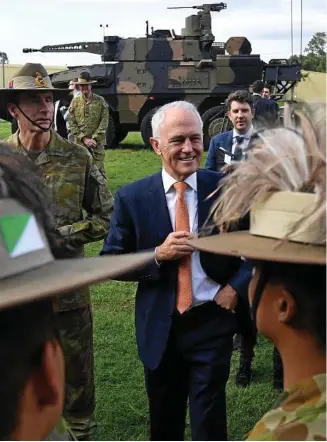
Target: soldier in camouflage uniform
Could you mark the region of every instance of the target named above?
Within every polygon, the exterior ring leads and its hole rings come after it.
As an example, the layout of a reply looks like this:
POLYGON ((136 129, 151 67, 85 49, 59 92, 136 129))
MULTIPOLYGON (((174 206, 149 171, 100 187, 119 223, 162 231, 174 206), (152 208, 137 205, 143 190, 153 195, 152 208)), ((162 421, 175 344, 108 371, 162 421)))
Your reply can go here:
POLYGON ((75 138, 75 142, 84 145, 92 153, 95 163, 101 172, 105 175, 104 162, 104 147, 107 129, 109 121, 109 111, 108 106, 104 98, 92 92, 92 84, 97 82, 91 78, 89 72, 82 72, 75 84, 80 86, 81 94, 73 99, 69 108, 68 119, 69 126, 72 134, 75 138))
POLYGON ((249 434, 247 440, 326 440, 326 141, 325 108, 315 103, 315 107, 302 104, 300 108, 295 108, 294 112, 298 117, 298 126, 292 124, 290 108, 285 109, 285 127, 262 131, 254 141, 246 162, 241 162, 226 179, 222 193, 214 209, 214 217, 217 227, 223 231, 250 211, 250 231, 226 233, 210 238, 210 244, 206 238, 190 243, 196 247, 214 253, 240 256, 253 260, 254 272, 249 288, 249 296, 253 317, 260 332, 273 341, 281 355, 284 369, 284 392, 274 407, 260 420, 249 434))
MULTIPOLYGON (((10 114, 19 121, 20 129, 7 139, 13 152, 28 159, 38 167, 41 179, 53 203, 52 211, 54 215, 57 232, 70 241, 74 248, 74 257, 83 257, 84 244, 103 239, 109 228, 110 218, 113 207, 113 199, 107 188, 106 178, 93 163, 92 156, 85 147, 68 142, 51 129, 53 118, 53 107, 54 95, 58 96, 61 92, 53 89, 49 77, 42 65, 27 64, 14 76, 10 83, 10 88, 2 92, 2 110, 6 104, 10 114), (82 216, 85 210, 86 216, 82 216)), ((93 324, 89 288, 84 288, 57 299, 58 318, 66 364, 66 389, 64 415, 77 439, 86 440, 93 437, 95 426, 94 418, 95 398, 93 359, 93 324)))
POLYGON ((37 168, 23 156, 14 155, 9 147, 0 142, 0 348, 1 352, 0 373, 0 389, 1 393, 0 410, 0 440, 77 440, 61 416, 65 386, 65 365, 55 313, 53 299, 60 293, 66 293, 90 283, 100 282, 132 269, 149 261, 153 256, 144 259, 139 256, 109 257, 66 260, 75 254, 75 250, 62 236, 55 232, 55 226, 50 201, 40 180, 37 168))

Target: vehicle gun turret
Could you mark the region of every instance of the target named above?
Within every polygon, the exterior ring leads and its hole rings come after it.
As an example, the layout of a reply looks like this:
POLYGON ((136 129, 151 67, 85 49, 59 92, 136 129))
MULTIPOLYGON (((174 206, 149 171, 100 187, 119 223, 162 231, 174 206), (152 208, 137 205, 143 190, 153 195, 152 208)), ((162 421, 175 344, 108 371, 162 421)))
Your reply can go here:
POLYGON ((245 36, 232 36, 225 42, 216 41, 212 30, 211 13, 220 12, 227 8, 226 2, 188 6, 174 6, 167 9, 197 9, 197 13, 186 17, 184 27, 179 34, 169 29, 154 29, 146 20, 145 36, 124 38, 117 36, 105 36, 102 42, 83 42, 44 46, 39 49, 23 49, 24 53, 36 52, 51 53, 70 53, 83 52, 101 55, 103 63, 84 66, 75 66, 50 75, 53 84, 57 87, 67 87, 70 80, 78 77, 81 72, 87 70, 97 82, 94 86, 95 92, 105 98, 110 108, 111 121, 107 133, 107 147, 123 139, 127 132, 140 130, 145 144, 149 146, 149 139, 151 135, 151 119, 154 112, 159 106, 175 100, 186 100, 195 104, 203 119, 205 147, 209 146, 208 141, 216 132, 216 128, 222 129, 219 116, 225 113, 224 102, 230 93, 240 89, 248 89, 255 80, 262 79, 275 89, 275 97, 281 98, 300 78, 300 68, 296 65, 289 65, 278 59, 265 64, 259 54, 252 54, 251 42, 245 36), (216 120, 220 124, 212 124, 216 120))

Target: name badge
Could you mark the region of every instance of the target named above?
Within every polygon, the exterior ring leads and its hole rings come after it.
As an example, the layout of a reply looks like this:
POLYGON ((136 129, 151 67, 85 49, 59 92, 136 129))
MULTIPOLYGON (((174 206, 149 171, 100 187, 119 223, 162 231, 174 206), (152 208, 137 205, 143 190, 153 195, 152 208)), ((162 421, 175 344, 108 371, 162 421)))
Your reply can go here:
POLYGON ((231 156, 230 156, 226 154, 224 156, 224 160, 225 164, 226 164, 230 165, 231 163, 231 156))

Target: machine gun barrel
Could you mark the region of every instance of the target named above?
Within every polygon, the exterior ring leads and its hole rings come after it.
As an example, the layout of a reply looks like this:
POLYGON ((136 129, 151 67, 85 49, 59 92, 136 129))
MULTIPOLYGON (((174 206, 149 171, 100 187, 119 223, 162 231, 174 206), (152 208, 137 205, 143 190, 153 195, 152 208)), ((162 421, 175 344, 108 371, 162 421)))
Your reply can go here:
POLYGON ((104 51, 104 42, 76 42, 78 43, 73 43, 57 45, 50 45, 44 46, 40 49, 28 48, 23 48, 23 53, 41 52, 45 53, 54 52, 62 52, 60 53, 69 52, 86 52, 95 54, 102 55, 104 51))
POLYGON ((220 3, 216 3, 199 5, 191 6, 181 6, 171 7, 167 7, 167 9, 197 9, 202 10, 206 12, 218 12, 224 9, 227 9, 227 4, 222 2, 220 3))

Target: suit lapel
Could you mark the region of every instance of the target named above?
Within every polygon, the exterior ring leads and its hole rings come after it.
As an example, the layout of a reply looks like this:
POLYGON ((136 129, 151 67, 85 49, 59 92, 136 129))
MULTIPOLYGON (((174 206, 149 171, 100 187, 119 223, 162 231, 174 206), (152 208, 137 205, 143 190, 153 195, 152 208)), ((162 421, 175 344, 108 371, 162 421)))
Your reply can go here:
POLYGON ((160 171, 159 173, 152 176, 152 179, 148 188, 147 209, 153 227, 152 231, 156 236, 160 237, 160 240, 165 239, 173 230, 168 209, 162 179, 162 175, 160 171))
POLYGON ((229 131, 226 135, 225 140, 224 147, 226 151, 232 152, 233 136, 233 131, 229 131))
MULTIPOLYGON (((201 229, 207 219, 213 200, 213 198, 207 198, 216 190, 216 186, 214 187, 208 183, 206 179, 205 180, 205 175, 198 171, 197 176, 197 186, 198 208, 198 222, 199 230, 201 229)), ((218 184, 218 179, 217 182, 218 184)))

